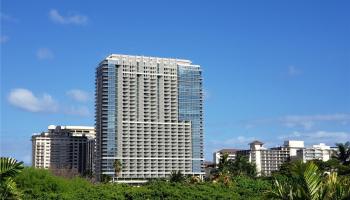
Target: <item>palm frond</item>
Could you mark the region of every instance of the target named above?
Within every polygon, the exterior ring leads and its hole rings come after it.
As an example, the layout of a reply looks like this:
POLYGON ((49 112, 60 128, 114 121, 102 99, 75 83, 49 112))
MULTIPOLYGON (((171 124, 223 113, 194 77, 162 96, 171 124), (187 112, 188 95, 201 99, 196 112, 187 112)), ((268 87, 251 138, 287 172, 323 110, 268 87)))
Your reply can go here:
POLYGON ((20 200, 22 195, 22 194, 18 189, 16 184, 13 179, 9 177, 10 178, 8 178, 0 183, 0 199, 13 199, 20 200))
POLYGON ((8 178, 9 177, 13 177, 20 173, 23 168, 23 162, 19 162, 15 159, 6 157, 1 157, 0 160, 0 180, 2 181, 8 178))
POLYGON ((270 190, 270 191, 266 193, 266 195, 268 198, 269 199, 273 199, 290 200, 295 200, 294 195, 292 187, 288 184, 283 184, 279 182, 279 181, 275 179, 274 182, 273 186, 273 190, 270 190))
POLYGON ((319 171, 318 172, 318 167, 313 163, 312 162, 307 165, 307 166, 304 173, 304 179, 306 184, 310 199, 313 200, 315 200, 319 199, 320 195, 320 190, 322 181, 322 177, 319 171))

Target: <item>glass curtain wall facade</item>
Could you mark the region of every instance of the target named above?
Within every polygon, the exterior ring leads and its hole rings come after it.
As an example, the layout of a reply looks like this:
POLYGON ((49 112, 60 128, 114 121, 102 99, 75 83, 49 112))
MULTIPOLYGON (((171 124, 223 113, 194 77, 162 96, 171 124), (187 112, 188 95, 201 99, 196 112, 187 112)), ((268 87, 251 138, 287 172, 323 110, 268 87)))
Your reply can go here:
POLYGON ((116 103, 117 98, 116 94, 118 90, 117 89, 117 83, 116 81, 117 77, 116 64, 115 62, 106 60, 106 61, 101 62, 99 66, 96 71, 96 95, 95 99, 96 105, 96 119, 95 123, 96 129, 96 164, 95 168, 97 177, 100 180, 102 172, 107 175, 109 174, 113 174, 114 169, 113 165, 115 158, 117 154, 117 144, 116 146, 117 138, 117 115, 118 111, 116 108, 117 104, 116 103))
POLYGON ((192 127, 192 168, 193 172, 198 173, 202 171, 203 161, 203 102, 202 95, 202 73, 200 67, 194 65, 188 66, 184 66, 178 65, 178 74, 179 106, 179 121, 191 121, 192 127))
POLYGON ((194 65, 188 60, 138 56, 112 54, 102 61, 96 69, 96 133, 97 139, 96 172, 97 178, 101 181, 101 174, 114 177, 118 176, 118 181, 123 181, 165 177, 169 176, 172 171, 180 171, 185 174, 203 175, 203 132, 202 89, 202 75, 200 66, 194 65), (116 175, 113 164, 116 160, 120 161, 122 168, 121 172, 116 175))

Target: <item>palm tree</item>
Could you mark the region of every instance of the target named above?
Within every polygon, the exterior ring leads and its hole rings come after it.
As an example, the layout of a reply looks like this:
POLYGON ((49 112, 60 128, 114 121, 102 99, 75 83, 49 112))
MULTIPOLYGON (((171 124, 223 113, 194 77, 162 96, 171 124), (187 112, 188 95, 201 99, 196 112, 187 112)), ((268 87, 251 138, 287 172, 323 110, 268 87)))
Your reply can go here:
POLYGON ((233 175, 246 175, 251 177, 255 177, 256 175, 256 167, 255 165, 250 163, 248 159, 245 156, 239 155, 238 154, 234 161, 230 164, 230 170, 233 175))
POLYGON ((287 181, 287 183, 281 183, 277 180, 275 180, 273 190, 269 192, 268 197, 271 199, 296 200, 323 200, 336 199, 338 200, 347 199, 350 197, 350 193, 349 180, 347 179, 342 180, 337 178, 337 173, 333 172, 329 175, 325 177, 323 175, 316 165, 312 162, 302 165, 301 163, 297 163, 293 166, 291 166, 292 176, 293 174, 292 180, 287 181))
POLYGON ((172 171, 170 177, 170 182, 183 182, 185 180, 185 176, 180 172, 182 171, 172 171))
MULTIPOLYGON (((113 166, 115 171, 115 175, 118 179, 118 175, 119 177, 121 170, 122 172, 122 164, 120 160, 115 160, 113 164, 113 166)), ((114 178, 113 181, 114 183, 114 178)))
POLYGON ((17 188, 16 184, 13 179, 16 176, 20 173, 23 168, 23 162, 19 162, 13 158, 1 157, 0 160, 0 199, 20 199, 21 194, 20 192, 17 188))
POLYGON ((218 168, 214 173, 213 181, 217 181, 224 184, 226 186, 230 185, 231 181, 231 177, 230 173, 231 167, 232 162, 227 158, 229 158, 229 154, 228 153, 224 153, 221 157, 219 161, 218 168))
POLYGON ((337 143, 336 146, 338 147, 338 151, 335 157, 344 165, 349 165, 350 163, 350 143, 349 141, 343 144, 344 143, 337 143))
POLYGON ((228 153, 224 153, 221 157, 219 161, 218 167, 218 171, 221 173, 228 173, 229 171, 229 167, 230 163, 228 159, 229 156, 228 153))
POLYGON ((322 199, 340 199, 344 200, 346 199, 350 199, 350 186, 349 188, 350 183, 350 179, 342 178, 340 178, 336 175, 338 174, 334 172, 327 176, 327 177, 322 186, 322 199))

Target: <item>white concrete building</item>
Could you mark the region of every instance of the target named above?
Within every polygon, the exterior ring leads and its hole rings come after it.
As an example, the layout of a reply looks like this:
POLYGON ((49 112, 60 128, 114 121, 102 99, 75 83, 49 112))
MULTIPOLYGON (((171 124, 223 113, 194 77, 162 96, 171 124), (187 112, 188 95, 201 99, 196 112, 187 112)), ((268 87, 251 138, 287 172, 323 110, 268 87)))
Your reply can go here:
POLYGON ((32 167, 50 169, 48 168, 67 169, 73 169, 80 173, 88 171, 93 171, 94 165, 95 143, 95 131, 94 127, 84 126, 58 126, 50 125, 47 132, 43 132, 39 134, 34 134, 32 137, 32 167))
POLYGON ((334 152, 335 152, 331 147, 324 144, 325 143, 321 143, 318 145, 314 145, 311 147, 303 149, 301 149, 297 151, 297 155, 298 159, 302 159, 304 163, 305 162, 312 160, 316 160, 328 161, 331 157, 334 152))
POLYGON ((296 157, 297 155, 297 151, 301 149, 305 148, 304 145, 304 141, 288 140, 289 141, 284 141, 284 145, 283 146, 289 149, 290 153, 290 156, 292 159, 296 157))
POLYGON ((236 157, 238 149, 223 149, 213 153, 213 162, 216 166, 218 165, 221 158, 224 154, 228 154, 228 160, 232 160, 234 161, 236 157))
MULTIPOLYGON (((264 147, 262 142, 258 141, 254 141, 248 145, 250 145, 250 150, 239 150, 232 153, 232 158, 239 154, 244 155, 248 157, 250 162, 256 165, 258 175, 262 175, 269 176, 273 171, 277 171, 284 162, 289 161, 295 159, 301 159, 305 162, 311 160, 317 159, 321 160, 326 161, 330 159, 335 150, 328 146, 323 143, 307 148, 306 149, 304 145, 304 141, 289 140, 284 142, 283 146, 271 148, 268 149, 264 147)), ((219 162, 220 152, 214 152, 214 162, 219 162)))
POLYGON ((250 145, 250 150, 244 150, 236 152, 239 154, 248 156, 250 162, 256 165, 257 173, 259 175, 270 176, 273 171, 277 171, 282 164, 287 161, 291 159, 292 156, 296 156, 296 152, 298 149, 302 149, 304 144, 303 141, 285 141, 284 146, 272 148, 268 149, 264 147, 262 142, 258 141, 254 141, 248 145, 250 145))
POLYGON ((204 159, 203 150, 203 119, 202 78, 200 66, 192 64, 190 60, 151 57, 113 54, 104 59, 96 69, 96 122, 97 144, 97 158, 96 173, 99 180, 101 175, 116 176, 113 164, 118 159, 122 165, 122 170, 117 179, 124 182, 169 176, 172 171, 180 171, 184 174, 204 175, 203 164, 204 159))

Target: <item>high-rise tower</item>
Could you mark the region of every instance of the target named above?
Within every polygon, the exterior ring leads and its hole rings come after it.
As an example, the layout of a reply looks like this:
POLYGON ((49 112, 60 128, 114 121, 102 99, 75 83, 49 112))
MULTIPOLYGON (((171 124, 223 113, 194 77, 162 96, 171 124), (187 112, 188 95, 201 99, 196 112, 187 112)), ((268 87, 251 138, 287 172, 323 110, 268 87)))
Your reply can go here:
POLYGON ((82 174, 93 171, 94 167, 95 145, 95 131, 94 127, 86 126, 61 126, 49 125, 47 131, 32 136, 32 166, 36 168, 43 168, 55 170, 69 170, 73 172, 78 172, 82 174))
POLYGON ((180 171, 185 174, 203 175, 203 108, 202 73, 199 65, 194 65, 188 60, 151 57, 123 55, 112 54, 103 60, 96 69, 96 124, 97 146, 96 174, 99 179, 102 174, 114 177, 124 181, 164 177, 168 176, 173 171, 180 171), (122 170, 116 174, 114 164, 117 160, 122 166, 122 170))

